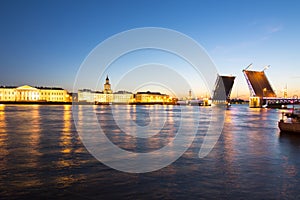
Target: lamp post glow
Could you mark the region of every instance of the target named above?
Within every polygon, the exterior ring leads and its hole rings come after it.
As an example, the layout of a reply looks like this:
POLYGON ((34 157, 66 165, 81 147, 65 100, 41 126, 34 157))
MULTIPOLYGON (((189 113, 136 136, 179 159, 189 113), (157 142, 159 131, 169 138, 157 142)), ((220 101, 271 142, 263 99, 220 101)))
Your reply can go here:
POLYGON ((267 90, 267 88, 263 88, 263 96, 261 97, 264 97, 267 90))
MULTIPOLYGON (((262 99, 262 108, 264 105, 264 96, 266 96, 267 88, 263 88, 262 99)), ((267 105, 267 102, 266 103, 267 105)))

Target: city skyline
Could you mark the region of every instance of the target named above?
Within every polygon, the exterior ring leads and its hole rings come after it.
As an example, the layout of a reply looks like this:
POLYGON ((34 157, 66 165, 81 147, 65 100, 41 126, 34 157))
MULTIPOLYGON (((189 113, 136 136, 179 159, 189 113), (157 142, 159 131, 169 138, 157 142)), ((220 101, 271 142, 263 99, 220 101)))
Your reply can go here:
MULTIPOLYGON (((237 77, 232 91, 232 98, 238 97, 247 99, 249 92, 242 70, 253 62, 252 70, 263 70, 264 66, 271 65, 266 73, 277 95, 282 96, 282 90, 287 86, 288 96, 299 95, 300 89, 296 87, 300 82, 299 52, 300 40, 298 36, 300 32, 299 23, 300 15, 298 11, 300 7, 300 3, 296 1, 228 1, 224 2, 214 1, 163 1, 90 1, 86 2, 80 1, 29 1, 23 2, 1 1, 1 21, 2 27, 0 39, 1 44, 0 67, 1 65, 0 85, 42 85, 59 86, 65 88, 69 91, 73 91, 73 85, 78 69, 88 54, 100 43, 106 39, 120 32, 135 28, 148 27, 161 27, 178 31, 192 38, 204 48, 215 64, 220 75, 233 75, 237 77)), ((193 80, 192 72, 187 71, 183 62, 161 52, 144 51, 131 54, 125 59, 121 58, 108 69, 111 80, 119 80, 129 67, 145 63, 162 63, 173 67, 180 72, 186 73, 189 80, 193 80)), ((115 90, 123 90, 134 91, 133 82, 127 81, 115 90)), ((180 85, 178 92, 182 95, 187 95, 189 87, 180 85)), ((160 86, 144 86, 145 90, 155 91, 161 88, 160 86)), ((207 92, 203 86, 203 80, 200 80, 201 90, 207 92)), ((105 77, 98 81, 102 83, 105 77)), ((196 94, 200 96, 205 94, 196 94)))

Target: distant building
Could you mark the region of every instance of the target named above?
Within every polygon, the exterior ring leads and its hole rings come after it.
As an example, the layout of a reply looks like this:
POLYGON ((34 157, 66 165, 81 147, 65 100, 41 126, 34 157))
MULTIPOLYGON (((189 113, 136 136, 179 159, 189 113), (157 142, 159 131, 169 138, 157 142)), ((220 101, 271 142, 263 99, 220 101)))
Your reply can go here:
POLYGON ((160 92, 152 92, 148 91, 146 92, 137 92, 137 94, 135 96, 135 102, 138 103, 155 103, 168 104, 172 103, 172 98, 169 97, 169 95, 158 93, 160 92))
POLYGON ((113 103, 117 103, 118 105, 118 103, 125 104, 132 103, 134 100, 134 96, 131 92, 125 91, 120 91, 113 93, 113 103))
POLYGON ((109 102, 111 101, 107 101, 107 95, 102 92, 98 91, 92 92, 93 94, 93 102, 98 103, 105 102, 109 102))
POLYGON ((70 98, 70 102, 78 102, 78 93, 69 93, 71 100, 70 98))
POLYGON ((0 101, 5 102, 71 102, 72 100, 71 95, 69 95, 67 91, 61 88, 41 87, 34 87, 27 85, 23 85, 25 86, 15 87, 10 87, 0 86, 0 101))
POLYGON ((102 91, 93 91, 89 89, 86 89, 78 90, 78 102, 96 104, 104 104, 111 103, 120 104, 143 103, 148 104, 146 103, 155 104, 155 103, 162 104, 176 104, 178 99, 174 98, 170 98, 169 95, 158 93, 160 92, 139 92, 136 94, 127 91, 123 91, 113 92, 111 89, 111 84, 110 84, 108 76, 107 75, 104 85, 104 90, 102 91))
POLYGON ((83 90, 78 90, 78 101, 81 102, 95 102, 94 93, 96 93, 89 89, 81 89, 83 90))
POLYGON ((106 94, 112 94, 111 85, 109 82, 109 79, 107 75, 106 80, 106 81, 104 85, 104 89, 103 93, 106 94))
POLYGON ((113 94, 111 88, 111 84, 110 84, 108 76, 107 75, 106 79, 103 92, 97 91, 93 91, 89 89, 83 89, 78 91, 78 101, 81 102, 93 103, 98 104, 105 103, 109 103, 113 102, 113 94))
MULTIPOLYGON (((104 94, 103 97, 105 99, 105 103, 111 103, 113 100, 113 96, 112 92, 113 93, 111 89, 111 84, 110 84, 108 76, 106 78, 106 83, 105 81, 103 93, 104 94)), ((101 102, 100 100, 99 102, 101 102)))
POLYGON ((16 96, 17 90, 16 92, 16 87, 10 87, 0 86, 0 101, 16 101, 16 96))

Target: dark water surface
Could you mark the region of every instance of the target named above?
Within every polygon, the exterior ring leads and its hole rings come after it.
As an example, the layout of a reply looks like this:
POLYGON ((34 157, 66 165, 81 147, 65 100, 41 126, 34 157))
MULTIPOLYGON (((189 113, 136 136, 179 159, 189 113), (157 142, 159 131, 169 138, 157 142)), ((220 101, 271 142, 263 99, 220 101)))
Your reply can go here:
MULTIPOLYGON (((0 199, 166 199, 300 199, 300 135, 281 134, 277 126, 277 122, 281 116, 280 110, 270 109, 251 109, 244 105, 232 106, 226 113, 224 128, 218 142, 208 156, 202 159, 197 158, 206 128, 205 123, 208 119, 205 113, 209 113, 209 108, 201 108, 203 115, 200 122, 205 125, 199 127, 198 133, 192 145, 184 155, 171 165, 155 172, 140 174, 133 174, 121 172, 110 168, 102 164, 89 154, 83 145, 76 131, 72 115, 72 107, 68 105, 0 105, 0 199)), ((129 136, 118 130, 109 113, 110 106, 97 106, 96 108, 101 126, 106 127, 108 137, 117 145, 126 150, 140 152, 146 152, 160 148, 169 143, 178 129, 178 106, 115 106, 114 109, 128 109, 128 114, 125 118, 135 120, 136 124, 145 125, 149 123, 151 111, 160 110, 168 111, 168 121, 161 133, 150 139, 134 141, 129 136)))

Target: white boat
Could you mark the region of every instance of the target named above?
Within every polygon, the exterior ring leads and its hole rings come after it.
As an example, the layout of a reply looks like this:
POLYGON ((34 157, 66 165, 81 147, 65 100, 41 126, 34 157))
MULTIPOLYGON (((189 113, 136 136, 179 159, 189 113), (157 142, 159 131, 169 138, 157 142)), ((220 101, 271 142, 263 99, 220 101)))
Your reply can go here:
POLYGON ((293 112, 291 113, 282 113, 282 119, 278 122, 278 126, 281 132, 287 132, 300 133, 300 113, 298 109, 297 111, 293 109, 293 112))

